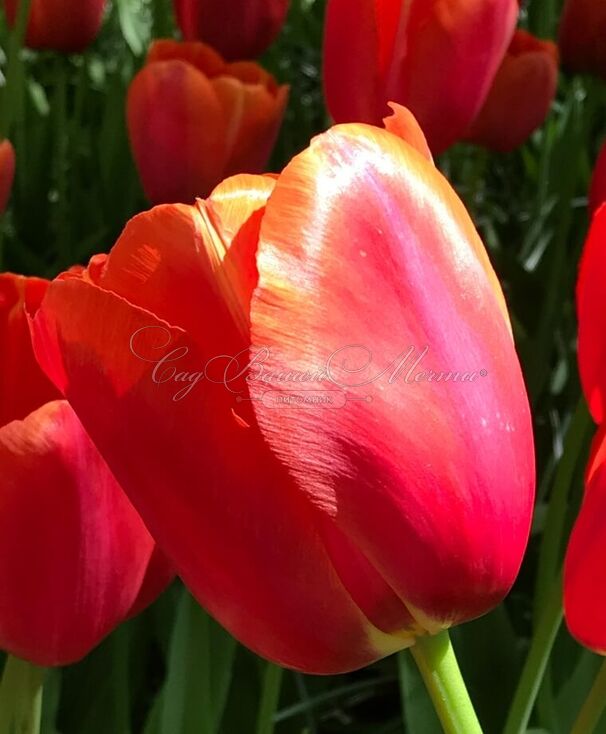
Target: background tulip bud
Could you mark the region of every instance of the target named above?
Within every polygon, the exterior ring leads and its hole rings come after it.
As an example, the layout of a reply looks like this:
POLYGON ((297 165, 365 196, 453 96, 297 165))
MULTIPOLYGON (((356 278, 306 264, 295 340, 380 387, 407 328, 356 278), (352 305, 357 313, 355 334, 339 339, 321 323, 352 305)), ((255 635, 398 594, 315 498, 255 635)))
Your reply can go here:
POLYGON ((280 31, 286 18, 289 4, 289 0, 215 0, 173 0, 176 18, 186 41, 202 41, 216 48, 227 60, 252 59, 264 52, 280 31))
POLYGON ((173 572, 71 409, 39 369, 33 354, 25 308, 36 309, 49 283, 40 279, 1 274, 0 281, 0 491, 3 500, 0 518, 0 648, 43 666, 68 664, 83 657, 120 623, 152 601, 172 579, 173 572))
MULTIPOLYGON (((30 8, 25 44, 32 49, 47 49, 67 53, 75 53, 83 51, 96 37, 101 27, 105 6, 105 0, 32 0, 30 8)), ((8 21, 12 26, 16 20, 20 0, 3 0, 8 21)))
POLYGON ((206 195, 224 177, 237 172, 260 172, 264 169, 278 134, 288 96, 288 87, 277 85, 273 77, 253 62, 237 62, 227 65, 217 53, 204 44, 157 41, 151 46, 146 64, 133 81, 129 90, 127 116, 131 146, 145 192, 152 202, 191 202, 197 197, 206 195))
POLYGON ((9 140, 3 140, 0 144, 0 214, 5 211, 11 192, 14 178, 16 162, 14 148, 9 140))
POLYGON ((387 113, 387 101, 395 101, 408 107, 416 117, 427 138, 432 151, 437 154, 462 137, 483 104, 513 32, 518 11, 517 0, 479 0, 471 3, 466 0, 416 0, 386 3, 379 0, 328 0, 324 45, 324 82, 329 111, 337 122, 359 121, 377 124, 387 113))
POLYGON ((517 30, 493 82, 490 92, 479 114, 473 122, 466 137, 471 141, 501 152, 510 151, 522 145, 535 129, 543 123, 549 111, 557 90, 558 64, 558 53, 556 45, 550 41, 541 41, 525 31, 517 30))
POLYGON ((588 72, 606 78, 606 4, 600 0, 567 0, 561 19, 559 33, 559 45, 563 67, 576 72, 588 72))

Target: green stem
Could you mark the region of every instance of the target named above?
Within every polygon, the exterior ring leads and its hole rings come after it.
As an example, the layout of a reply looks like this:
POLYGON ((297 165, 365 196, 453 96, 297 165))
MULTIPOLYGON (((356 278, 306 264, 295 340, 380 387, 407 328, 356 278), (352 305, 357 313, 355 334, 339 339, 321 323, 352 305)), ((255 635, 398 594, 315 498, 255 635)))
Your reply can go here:
POLYGON ((483 734, 460 671, 448 632, 444 631, 437 635, 420 637, 410 650, 422 676, 444 730, 445 734, 483 734))
POLYGON ((576 467, 592 423, 582 395, 569 425, 563 452, 559 462, 549 503, 539 557, 535 595, 535 624, 538 620, 561 561, 562 543, 569 507, 568 499, 576 467))
POLYGON ((571 734, 592 734, 594 731, 606 707, 606 659, 602 664, 589 693, 571 730, 571 734))
POLYGON ((273 734, 275 725, 275 715, 279 701, 283 672, 282 668, 267 662, 263 678, 263 683, 256 728, 256 734, 273 734))
POLYGON ((30 7, 32 0, 21 0, 18 7, 16 21, 10 37, 8 52, 6 80, 4 92, 4 100, 0 131, 0 138, 9 136, 15 114, 21 103, 24 84, 20 54, 25 36, 30 7))
POLYGON ((563 614, 562 603, 562 587, 561 576, 553 586, 550 596, 546 602, 534 634, 525 664, 518 685, 503 734, 524 734, 545 673, 550 653, 562 621, 563 614))
POLYGON ((39 734, 41 717, 43 682, 45 670, 29 663, 12 656, 8 656, 3 673, 0 685, 0 734, 39 734))

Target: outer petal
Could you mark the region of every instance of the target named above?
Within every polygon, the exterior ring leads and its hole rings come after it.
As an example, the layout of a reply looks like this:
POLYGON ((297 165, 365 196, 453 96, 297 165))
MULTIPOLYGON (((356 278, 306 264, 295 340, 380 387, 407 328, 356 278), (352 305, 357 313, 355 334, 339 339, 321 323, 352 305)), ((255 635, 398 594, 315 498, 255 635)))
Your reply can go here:
POLYGON ((385 118, 383 122, 385 129, 399 137, 413 147, 429 161, 434 162, 425 137, 414 116, 408 109, 395 103, 389 103, 393 113, 392 115, 385 118))
POLYGON ((566 621, 571 634, 582 644, 600 654, 606 654, 606 631, 604 623, 606 616, 606 588, 602 581, 606 564, 606 546, 604 539, 606 532, 606 431, 602 426, 595 439, 587 474, 585 498, 569 542, 564 569, 564 605, 566 621))
POLYGON ((223 76, 213 80, 213 88, 223 107, 227 126, 225 133, 228 159, 224 172, 226 176, 239 173, 260 173, 264 170, 276 140, 282 121, 288 98, 288 87, 282 86, 274 93, 260 84, 251 85, 242 83, 239 79, 223 76))
POLYGON ((592 0, 567 0, 561 19, 559 35, 559 43, 563 66, 575 72, 590 72, 600 76, 606 78, 606 46, 604 42, 606 35, 606 4, 592 0))
POLYGON ((466 137, 472 141, 498 151, 507 152, 519 147, 545 121, 556 93, 558 72, 558 49, 551 41, 541 41, 520 30, 515 33, 513 42, 498 71, 489 94, 478 116, 474 121, 466 137))
POLYGON ((132 149, 146 194, 152 202, 193 202, 196 196, 205 196, 221 179, 226 159, 224 115, 219 101, 207 77, 191 64, 177 60, 150 63, 144 67, 133 80, 128 93, 127 118, 132 149))
POLYGON ((578 358, 582 386, 593 418, 598 424, 604 420, 606 401, 606 334, 604 330, 606 315, 606 292, 604 288, 604 278, 606 271, 606 206, 602 206, 595 214, 582 256, 577 287, 577 309, 579 326, 578 347, 578 358))
POLYGON ((591 214, 595 213, 600 206, 606 202, 606 144, 603 144, 594 167, 589 194, 589 209, 591 214))
POLYGON ((15 171, 16 162, 14 149, 9 140, 3 140, 0 144, 0 215, 5 211, 11 193, 15 171))
POLYGON ((436 169, 409 146, 389 133, 362 125, 338 126, 317 139, 284 170, 269 201, 262 225, 258 257, 259 285, 253 297, 251 313, 253 352, 268 347, 265 378, 250 381, 256 416, 265 439, 288 468, 303 495, 330 517, 428 630, 481 615, 501 600, 516 576, 528 538, 534 491, 533 442, 528 402, 499 287, 472 224, 460 201, 436 169), (325 389, 333 404, 292 408, 289 397, 305 399, 305 388, 325 389), (322 376, 303 385, 276 377, 286 372, 322 376), (438 371, 476 374, 466 380, 437 379, 438 371), (430 351, 414 365, 425 346, 430 351), (416 357, 403 357, 416 347, 416 357))
POLYGON ((178 23, 186 40, 197 40, 204 41, 220 51, 228 59, 245 59, 256 58, 266 49, 278 34, 285 20, 289 4, 288 0, 230 0, 229 4, 222 0, 173 0, 178 23))
POLYGON ((13 420, 25 418, 28 414, 45 403, 59 397, 59 393, 40 369, 33 354, 30 335, 24 309, 37 309, 50 282, 36 278, 31 278, 5 273, 0 275, 0 427, 13 420))
MULTIPOLYGON (((66 53, 75 53, 83 51, 96 37, 100 29, 105 8, 105 0, 80 0, 74 3, 67 0, 32 0, 26 36, 26 45, 31 48, 55 50, 66 53)), ((4 0, 4 5, 8 20, 12 26, 15 22, 19 0, 4 0)))
POLYGON ((127 616, 138 594, 154 546, 154 542, 65 401, 46 403, 23 421, 14 421, 0 429, 0 465, 2 508, 0 515, 0 648, 44 666, 68 664, 82 657, 127 616))
MULTIPOLYGON (((334 557, 340 552, 339 530, 331 524, 322 530, 314 507, 292 487, 292 480, 270 452, 256 426, 244 393, 239 402, 226 386, 201 379, 180 399, 172 399, 189 384, 180 381, 222 352, 224 342, 210 324, 216 313, 197 309, 187 318, 187 311, 211 284, 204 276, 209 256, 218 282, 222 282, 220 271, 235 246, 255 254, 241 239, 257 240, 258 220, 249 230, 249 216, 273 185, 273 178, 238 177, 222 187, 201 209, 190 208, 190 237, 161 221, 185 218, 186 207, 164 207, 136 219, 140 241, 130 232, 122 238, 93 282, 72 277, 54 282, 34 323, 38 356, 69 399, 156 538, 174 562, 177 570, 202 604, 248 646, 281 663, 312 672, 333 672, 355 668, 409 643, 407 636, 387 637, 368 620, 372 615, 384 620, 392 594, 378 578, 374 588, 376 604, 364 593, 368 617, 360 611, 332 565, 323 536, 330 537, 334 557), (139 296, 147 307, 184 299, 183 308, 168 306, 170 312, 189 333, 126 301, 139 296), (187 348, 188 354, 155 372, 156 363, 169 349, 187 348), (180 276, 197 267, 197 287, 194 294, 180 276), (168 365, 177 368, 182 376, 169 379, 168 365), (173 231, 172 248, 163 245, 168 231, 173 231), (157 248, 151 235, 154 221, 158 229, 157 248), (215 256, 221 250, 214 237, 224 244, 223 259, 215 256), (204 230, 212 221, 213 233, 204 230)), ((410 619, 403 611, 398 622, 410 619)))

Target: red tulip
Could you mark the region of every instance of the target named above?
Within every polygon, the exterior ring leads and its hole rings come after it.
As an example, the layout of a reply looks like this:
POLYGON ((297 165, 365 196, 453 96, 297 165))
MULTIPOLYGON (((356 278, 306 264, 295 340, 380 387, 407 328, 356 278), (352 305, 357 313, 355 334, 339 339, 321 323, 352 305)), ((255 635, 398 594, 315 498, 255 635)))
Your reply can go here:
POLYGON ((585 494, 582 507, 574 527, 568 546, 564 570, 564 604, 566 621, 571 634, 583 645, 600 654, 606 654, 606 629, 604 623, 606 615, 606 590, 600 581, 603 577, 606 560, 606 546, 604 539, 606 532, 606 427, 601 427, 595 439, 587 473, 585 494))
POLYGON ((173 0, 176 18, 186 41, 202 41, 214 47, 228 60, 255 58, 264 52, 280 32, 287 15, 289 0, 212 0, 173 0))
POLYGON ((501 152, 508 152, 520 146, 544 121, 548 114, 557 89, 558 66, 558 53, 556 45, 550 41, 541 41, 525 31, 517 30, 493 83, 491 90, 478 116, 474 121, 466 136, 471 141, 501 152))
POLYGON ((259 173, 264 169, 276 139, 287 102, 288 90, 287 86, 278 86, 272 76, 252 62, 225 63, 211 48, 200 43, 180 43, 169 41, 156 41, 150 49, 146 65, 133 80, 128 96, 128 125, 132 148, 146 194, 152 202, 192 202, 198 196, 205 196, 226 176, 241 172, 259 173))
POLYGON ((3 504, 0 516, 0 648, 43 666, 67 664, 82 657, 127 616, 155 598, 170 578, 167 561, 161 557, 141 520, 111 474, 69 405, 40 371, 33 354, 25 310, 38 307, 49 282, 2 273, 0 277, 0 483, 3 504))
POLYGON ((594 217, 581 261, 577 289, 577 304, 579 331, 578 340, 578 354, 580 375, 583 388, 591 413, 596 423, 600 424, 604 421, 606 402, 606 332, 604 328, 606 317, 606 290, 603 285, 606 274, 606 207, 601 207, 594 217))
POLYGON ((329 111, 337 122, 358 121, 376 123, 386 114, 387 100, 394 100, 409 107, 419 122, 434 153, 438 153, 462 137, 482 106, 511 37, 518 12, 516 0, 363 0, 329 0, 326 23, 324 50, 324 80, 329 111))
POLYGON ((428 158, 426 142, 410 117, 398 111, 389 128, 405 132, 412 145, 388 131, 360 124, 338 126, 320 136, 276 178, 244 175, 230 178, 196 206, 161 206, 132 219, 108 257, 95 257, 83 275, 65 274, 53 283, 33 322, 37 354, 49 376, 67 397, 129 496, 197 599, 247 646, 284 665, 321 674, 350 670, 413 643, 416 638, 482 614, 502 600, 516 576, 527 541, 533 500, 533 443, 527 398, 513 343, 503 295, 476 230, 458 197, 428 158))
POLYGON ((589 208, 591 215, 598 209, 600 205, 606 202, 606 143, 604 143, 601 149, 594 167, 589 194, 589 208))
MULTIPOLYGON (((32 0, 30 8, 25 43, 31 49, 48 49, 66 53, 77 53, 85 50, 96 37, 101 27, 105 6, 105 0, 78 0, 74 3, 67 0, 32 0)), ((15 24, 20 0, 3 0, 8 21, 11 26, 15 24)))
POLYGON ((3 140, 0 144, 0 215, 5 211, 11 192, 14 178, 16 161, 14 148, 9 140, 3 140))
POLYGON ((597 75, 606 78, 606 4, 601 0, 567 0, 560 23, 559 38, 560 51, 563 65, 572 71, 581 72, 589 72, 597 75))

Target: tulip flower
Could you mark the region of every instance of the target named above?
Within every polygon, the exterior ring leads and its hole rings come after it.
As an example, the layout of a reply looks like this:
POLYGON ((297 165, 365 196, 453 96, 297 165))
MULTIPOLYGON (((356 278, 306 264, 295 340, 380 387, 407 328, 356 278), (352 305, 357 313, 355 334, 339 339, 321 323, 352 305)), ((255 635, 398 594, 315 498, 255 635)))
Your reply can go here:
POLYGON ((202 41, 212 46, 228 60, 253 59, 262 54, 278 35, 285 21, 289 4, 289 0, 215 0, 173 0, 176 17, 185 41, 202 41))
POLYGON ((0 488, 2 496, 0 519, 0 648, 42 666, 69 664, 85 655, 123 620, 153 600, 166 585, 172 574, 164 557, 92 443, 72 409, 39 369, 34 357, 25 309, 37 308, 49 283, 40 279, 1 274, 0 279, 0 488))
POLYGON ((508 152, 520 146, 544 121, 548 114, 557 89, 558 66, 558 53, 556 45, 550 41, 541 41, 525 31, 517 30, 503 61, 495 77, 489 94, 478 116, 473 122, 466 136, 471 141, 500 152, 508 152))
POLYGON ((386 3, 379 0, 328 0, 324 47, 324 81, 329 110, 336 122, 368 122, 376 124, 386 115, 388 99, 407 106, 416 117, 434 153, 439 153, 462 137, 480 110, 512 36, 518 12, 517 0, 412 0, 386 3))
POLYGON ((157 207, 132 219, 108 256, 96 256, 83 274, 66 273, 54 281, 34 318, 36 352, 47 374, 69 401, 152 532, 200 603, 247 646, 280 664, 308 672, 331 673, 354 669, 494 607, 507 593, 517 573, 527 541, 534 494, 533 442, 528 404, 502 292, 479 237, 461 201, 431 161, 426 142, 411 116, 397 108, 385 130, 362 124, 339 125, 318 137, 276 177, 241 175, 222 182, 205 202, 157 207))
POLYGON ((600 0, 567 0, 562 15, 559 32, 559 45, 563 65, 572 71, 592 73, 606 79, 606 5, 600 0))
POLYGON ((594 441, 586 478, 586 487, 582 507, 572 532, 567 551, 564 570, 564 603, 566 622, 571 633, 580 643, 599 654, 606 654, 606 632, 604 621, 606 614, 606 593, 600 581, 603 577, 606 560, 606 547, 604 540, 606 529, 606 429, 601 427, 594 441))
MULTIPOLYGON (((79 0, 72 2, 65 0, 32 0, 31 3, 26 31, 25 44, 31 49, 46 49, 66 53, 78 53, 84 51, 96 37, 101 27, 105 8, 105 0, 79 0)), ((9 24, 13 26, 16 21, 20 0, 4 0, 4 7, 9 24)))
POLYGON ((14 178, 16 161, 14 148, 9 140, 3 140, 0 144, 0 215, 5 211, 11 192, 14 178))
POLYGON ((211 48, 200 43, 180 43, 169 41, 156 41, 150 49, 146 64, 134 79, 129 90, 127 116, 132 150, 146 194, 153 203, 176 202, 190 203, 198 196, 206 196, 224 177, 241 172, 255 173, 263 171, 277 137, 288 97, 288 87, 277 85, 271 75, 252 62, 225 63, 211 48))
POLYGON ((606 143, 604 143, 600 151, 594 168, 590 186, 589 197, 589 209, 591 214, 595 213, 601 204, 606 203, 606 143))
POLYGON ((606 206, 601 206, 595 214, 582 257, 577 288, 577 305, 579 328, 578 355, 582 386, 593 418, 600 426, 593 445, 586 475, 586 485, 583 503, 569 542, 564 566, 564 607, 567 624, 573 636, 587 647, 600 654, 606 654, 606 631, 604 624, 606 613, 606 595, 599 581, 603 574, 606 548, 603 541, 606 530, 606 429, 604 422, 606 379, 606 335, 603 327, 606 316, 606 297, 603 285, 606 272, 606 206))
POLYGON ((591 413, 596 423, 600 424, 604 421, 606 404, 606 333, 603 328, 606 317, 606 291, 602 285, 606 272, 606 249, 604 245, 606 234, 606 208, 602 207, 595 214, 581 260, 577 289, 577 305, 579 332, 578 337, 578 352, 579 368, 582 386, 591 413))

